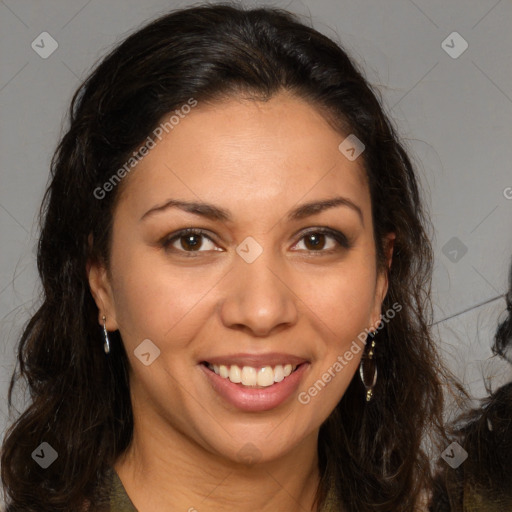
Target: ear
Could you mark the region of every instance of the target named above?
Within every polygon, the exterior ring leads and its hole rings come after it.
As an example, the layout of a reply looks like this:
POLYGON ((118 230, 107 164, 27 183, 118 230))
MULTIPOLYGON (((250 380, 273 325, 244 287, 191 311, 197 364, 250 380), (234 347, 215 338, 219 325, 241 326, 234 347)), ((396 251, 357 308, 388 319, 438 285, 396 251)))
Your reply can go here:
MULTIPOLYGON (((90 289, 98 309, 98 323, 103 326, 103 316, 106 317, 105 323, 108 331, 116 331, 118 328, 115 312, 115 304, 109 276, 105 265, 91 259, 87 261, 86 270, 90 289)), ((88 241, 91 243, 91 236, 88 241)))
POLYGON ((389 285, 389 271, 391 267, 394 245, 396 237, 396 233, 389 233, 385 236, 384 245, 385 267, 379 271, 377 278, 376 284, 374 306, 372 314, 372 321, 371 326, 375 328, 380 324, 382 304, 387 293, 389 285))

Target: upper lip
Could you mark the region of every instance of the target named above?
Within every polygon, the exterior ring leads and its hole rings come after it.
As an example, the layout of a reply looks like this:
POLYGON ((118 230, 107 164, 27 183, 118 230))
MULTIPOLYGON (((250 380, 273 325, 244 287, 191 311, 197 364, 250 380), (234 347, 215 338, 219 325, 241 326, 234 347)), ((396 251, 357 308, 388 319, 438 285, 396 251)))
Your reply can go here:
POLYGON ((308 361, 306 359, 298 356, 289 354, 272 352, 272 353, 259 354, 241 353, 208 357, 202 360, 202 362, 218 365, 227 365, 225 366, 236 365, 240 367, 246 366, 257 367, 283 365, 288 364, 297 365, 297 366, 308 361))

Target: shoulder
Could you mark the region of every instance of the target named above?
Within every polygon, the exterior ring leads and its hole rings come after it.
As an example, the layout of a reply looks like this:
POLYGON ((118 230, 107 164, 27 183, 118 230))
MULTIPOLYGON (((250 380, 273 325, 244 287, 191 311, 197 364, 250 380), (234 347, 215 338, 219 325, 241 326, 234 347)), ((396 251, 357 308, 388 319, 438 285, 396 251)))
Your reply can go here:
POLYGON ((121 481, 114 468, 109 467, 105 472, 102 482, 102 487, 101 495, 97 498, 96 502, 93 506, 89 503, 84 504, 83 512, 137 512, 137 510, 131 501, 121 481))
POLYGON ((119 477, 114 469, 110 468, 109 474, 110 484, 110 507, 107 512, 137 512, 137 510, 130 499, 119 477))

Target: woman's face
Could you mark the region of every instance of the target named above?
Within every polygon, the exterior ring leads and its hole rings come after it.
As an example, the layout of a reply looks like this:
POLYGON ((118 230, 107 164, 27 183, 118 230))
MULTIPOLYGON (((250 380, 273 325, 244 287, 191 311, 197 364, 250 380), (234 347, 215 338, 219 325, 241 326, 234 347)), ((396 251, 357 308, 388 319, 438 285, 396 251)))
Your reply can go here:
POLYGON ((114 215, 110 277, 98 266, 90 267, 89 280, 101 315, 106 314, 108 330, 119 329, 130 361, 130 382, 136 429, 143 424, 187 438, 208 452, 236 461, 252 450, 262 461, 279 457, 315 434, 339 401, 359 365, 363 345, 357 335, 379 322, 382 301, 387 289, 387 277, 377 272, 369 190, 360 158, 350 161, 337 149, 345 137, 334 131, 314 107, 284 92, 266 103, 233 99, 211 106, 199 104, 153 147, 120 186, 124 188, 114 215), (179 235, 186 227, 202 231, 198 234, 179 235), (331 206, 317 206, 330 199, 331 206))

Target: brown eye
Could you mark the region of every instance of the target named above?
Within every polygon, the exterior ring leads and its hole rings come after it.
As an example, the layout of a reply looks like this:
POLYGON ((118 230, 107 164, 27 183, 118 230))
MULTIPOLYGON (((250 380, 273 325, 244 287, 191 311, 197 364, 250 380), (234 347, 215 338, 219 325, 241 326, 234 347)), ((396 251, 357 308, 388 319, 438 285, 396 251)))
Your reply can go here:
POLYGON ((319 250, 324 249, 326 236, 321 233, 310 233, 304 237, 306 247, 311 250, 319 250))
POLYGON ((304 244, 304 250, 308 252, 330 252, 342 248, 349 249, 351 246, 344 234, 338 231, 325 228, 318 228, 304 234, 299 242, 304 244))
POLYGON ((202 235, 194 234, 180 236, 179 240, 181 241, 181 247, 185 250, 191 250, 195 251, 199 249, 202 244, 202 240, 201 239, 202 235))
POLYGON ((190 228, 189 229, 183 230, 168 238, 162 242, 162 246, 166 249, 184 253, 199 252, 203 252, 213 250, 219 250, 211 239, 203 231, 190 228), (207 247, 209 243, 211 247, 207 247))

